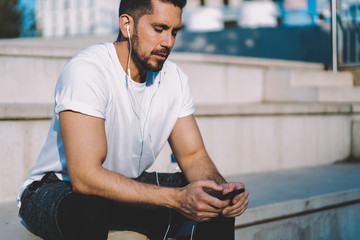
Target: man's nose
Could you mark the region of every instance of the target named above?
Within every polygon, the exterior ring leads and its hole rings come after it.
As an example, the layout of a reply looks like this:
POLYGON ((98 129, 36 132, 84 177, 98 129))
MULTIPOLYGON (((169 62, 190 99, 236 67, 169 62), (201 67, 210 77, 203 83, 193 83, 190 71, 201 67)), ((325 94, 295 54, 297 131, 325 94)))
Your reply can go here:
POLYGON ((170 51, 173 47, 175 42, 175 36, 170 32, 172 31, 170 31, 166 32, 163 36, 161 41, 161 45, 162 47, 166 47, 170 49, 170 51))

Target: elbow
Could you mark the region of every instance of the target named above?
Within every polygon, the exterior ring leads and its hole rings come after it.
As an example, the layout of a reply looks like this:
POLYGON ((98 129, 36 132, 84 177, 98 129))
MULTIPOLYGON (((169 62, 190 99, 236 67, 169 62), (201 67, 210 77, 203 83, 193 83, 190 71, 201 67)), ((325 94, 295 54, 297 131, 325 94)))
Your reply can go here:
POLYGON ((73 192, 83 194, 85 194, 86 190, 85 192, 85 189, 78 184, 72 184, 72 188, 73 192))
POLYGON ((72 190, 76 193, 78 193, 86 195, 90 195, 92 194, 90 190, 92 189, 84 182, 79 179, 71 179, 72 190))
POLYGON ((71 181, 72 188, 74 192, 86 195, 97 195, 102 186, 101 183, 102 182, 97 179, 101 179, 101 173, 99 176, 99 170, 103 169, 101 168, 86 168, 88 169, 83 168, 82 171, 70 171, 73 169, 69 169, 70 183, 71 181))

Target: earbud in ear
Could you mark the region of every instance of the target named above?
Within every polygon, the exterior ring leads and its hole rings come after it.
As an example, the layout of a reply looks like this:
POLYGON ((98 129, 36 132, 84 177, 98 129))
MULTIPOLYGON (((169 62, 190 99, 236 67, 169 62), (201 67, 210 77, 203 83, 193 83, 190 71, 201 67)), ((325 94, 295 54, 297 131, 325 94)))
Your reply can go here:
POLYGON ((129 25, 127 25, 126 28, 128 35, 129 39, 130 38, 129 25))

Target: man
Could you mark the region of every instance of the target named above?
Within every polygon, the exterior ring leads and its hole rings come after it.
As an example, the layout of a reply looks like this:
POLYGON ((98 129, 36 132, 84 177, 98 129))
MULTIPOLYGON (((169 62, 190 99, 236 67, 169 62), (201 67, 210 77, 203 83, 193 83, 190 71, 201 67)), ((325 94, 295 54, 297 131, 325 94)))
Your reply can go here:
POLYGON ((189 220, 195 222, 187 233, 190 239, 234 239, 234 217, 241 215, 248 206, 247 191, 231 200, 221 200, 208 194, 212 192, 227 193, 245 186, 241 183, 226 183, 207 154, 200 133, 193 115, 194 107, 187 78, 175 64, 166 60, 174 45, 176 35, 181 27, 181 12, 187 0, 121 0, 119 22, 120 30, 118 41, 93 46, 78 53, 65 66, 59 78, 55 92, 55 109, 48 137, 37 162, 19 192, 18 198, 21 216, 29 228, 36 234, 46 239, 106 239, 110 228, 133 230, 146 234, 150 239, 164 239, 169 236, 178 236, 183 223, 189 220), (184 174, 161 174, 144 172, 151 166, 167 139, 184 174))

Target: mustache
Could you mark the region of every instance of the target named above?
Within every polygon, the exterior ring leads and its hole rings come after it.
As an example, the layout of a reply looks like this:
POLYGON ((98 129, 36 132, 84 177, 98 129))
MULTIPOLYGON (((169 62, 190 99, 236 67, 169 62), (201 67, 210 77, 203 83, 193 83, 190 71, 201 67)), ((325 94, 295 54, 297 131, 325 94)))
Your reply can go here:
POLYGON ((150 53, 157 55, 166 55, 166 56, 170 54, 170 49, 165 47, 164 48, 156 50, 154 50, 150 53))

